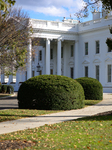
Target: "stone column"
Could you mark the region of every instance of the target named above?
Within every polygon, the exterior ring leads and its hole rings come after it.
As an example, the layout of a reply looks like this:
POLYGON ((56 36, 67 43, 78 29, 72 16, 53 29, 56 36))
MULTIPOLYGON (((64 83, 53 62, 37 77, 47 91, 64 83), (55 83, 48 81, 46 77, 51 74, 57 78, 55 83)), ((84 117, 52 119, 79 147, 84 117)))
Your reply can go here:
POLYGON ((50 75, 50 39, 46 39, 46 74, 49 75, 50 75))
POLYGON ((58 40, 57 43, 57 75, 61 75, 61 40, 58 40))
POLYGON ((30 37, 28 45, 28 51, 27 64, 27 80, 32 77, 32 66, 31 68, 32 62, 31 63, 32 57, 32 41, 30 37))
POLYGON ((65 42, 63 49, 63 53, 64 65, 64 74, 62 75, 66 76, 67 66, 67 56, 66 58, 67 48, 66 49, 67 46, 65 42))
POLYGON ((74 79, 77 78, 78 78, 78 51, 79 45, 79 41, 77 41, 79 40, 75 41, 74 48, 74 79))
POLYGON ((5 77, 3 68, 1 68, 1 83, 5 82, 5 77))
POLYGON ((12 81, 13 83, 13 75, 9 75, 9 80, 7 84, 9 85, 12 81))
POLYGON ((19 87, 20 78, 20 74, 19 69, 16 73, 16 82, 14 90, 17 91, 18 91, 19 87))

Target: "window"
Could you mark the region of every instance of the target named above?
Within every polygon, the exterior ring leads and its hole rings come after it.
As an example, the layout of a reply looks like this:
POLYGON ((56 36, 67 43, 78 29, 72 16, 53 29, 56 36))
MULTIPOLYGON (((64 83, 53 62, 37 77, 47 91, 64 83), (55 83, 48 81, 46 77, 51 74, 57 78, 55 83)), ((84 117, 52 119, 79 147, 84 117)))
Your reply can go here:
POLYGON ((73 45, 71 45, 71 56, 72 58, 74 54, 73 53, 73 45))
POLYGON ((32 61, 35 61, 35 57, 33 53, 32 56, 32 61))
POLYGON ((25 80, 27 80, 27 70, 25 73, 25 80))
POLYGON ((100 53, 99 52, 100 47, 99 42, 100 41, 96 41, 96 54, 100 53))
POLYGON ((40 70, 39 75, 42 75, 42 70, 40 70))
POLYGON ((70 76, 72 79, 74 74, 73 71, 74 73, 74 68, 72 66, 70 69, 70 76))
POLYGON ((88 66, 85 66, 85 77, 88 77, 88 66))
POLYGON ((42 50, 40 50, 39 53, 39 59, 41 62, 42 58, 42 50))
POLYGON ((63 47, 61 47, 61 58, 63 58, 63 47))
POLYGON ((32 77, 36 76, 35 75, 35 71, 32 71, 32 77))
POLYGON ((108 66, 107 70, 108 68, 107 72, 108 74, 107 79, 108 77, 107 81, 110 82, 111 82, 111 65, 108 65, 108 66))
POLYGON ((88 55, 88 42, 86 42, 85 45, 85 55, 88 55))
POLYGON ((54 75, 53 74, 53 69, 50 69, 50 74, 54 75))
POLYGON ((50 59, 53 59, 53 49, 50 49, 50 59))
POLYGON ((108 46, 108 52, 112 52, 112 48, 111 50, 108 46))
POLYGON ((97 65, 96 68, 96 78, 99 82, 99 65, 97 65))

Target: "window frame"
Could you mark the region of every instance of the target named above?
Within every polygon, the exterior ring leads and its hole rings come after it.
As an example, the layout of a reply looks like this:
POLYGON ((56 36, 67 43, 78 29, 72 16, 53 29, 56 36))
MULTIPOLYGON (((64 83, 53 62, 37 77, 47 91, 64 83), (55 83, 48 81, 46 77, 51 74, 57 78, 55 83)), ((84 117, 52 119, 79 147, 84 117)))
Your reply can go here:
POLYGON ((95 67, 96 75, 95 73, 95 77, 99 82, 100 76, 100 67, 101 66, 97 65, 95 67), (98 73, 97 71, 98 69, 98 73), (98 67, 98 68, 97 69, 97 67, 98 67))
POLYGON ((88 77, 89 74, 89 67, 88 66, 84 66, 84 75, 85 77, 88 77), (86 71, 88 71, 86 72, 86 71), (87 70, 86 70, 87 69, 87 70), (87 75, 86 75, 87 74, 87 75))
POLYGON ((50 58, 52 61, 53 57, 53 49, 51 47, 50 52, 50 58))
POLYGON ((85 55, 88 55, 88 42, 85 42, 85 55), (87 48, 86 46, 87 43, 87 48))
POLYGON ((42 50, 40 50, 39 53, 39 61, 42 61, 42 50))
POLYGON ((61 47, 61 58, 63 58, 63 47, 61 47))
POLYGON ((100 52, 100 41, 98 39, 96 42, 96 54, 99 54, 100 52))
POLYGON ((70 54, 71 57, 74 57, 74 45, 71 45, 70 54))
POLYGON ((70 67, 70 76, 73 80, 74 78, 74 67, 70 67))
POLYGON ((110 64, 107 65, 107 82, 110 83, 112 82, 112 79, 111 79, 112 78, 112 65, 110 64), (110 73, 109 73, 109 67, 110 67, 110 73), (109 78, 109 76, 111 77, 109 78), (109 79, 110 79, 110 82, 109 79), (111 74, 109 75, 109 74, 111 74))
POLYGON ((50 74, 53 75, 53 69, 50 69, 50 74))

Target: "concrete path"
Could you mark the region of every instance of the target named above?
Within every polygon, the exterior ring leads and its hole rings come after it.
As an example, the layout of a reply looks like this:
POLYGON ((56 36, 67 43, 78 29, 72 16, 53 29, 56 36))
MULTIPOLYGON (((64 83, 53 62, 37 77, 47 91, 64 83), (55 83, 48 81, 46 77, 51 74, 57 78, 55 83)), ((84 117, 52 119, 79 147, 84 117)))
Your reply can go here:
POLYGON ((72 120, 83 117, 88 116, 94 115, 98 113, 106 112, 107 111, 111 111, 112 109, 112 95, 104 94, 104 100, 98 104, 81 109, 75 110, 66 111, 57 113, 50 114, 36 117, 22 119, 11 121, 4 122, 0 123, 0 134, 8 133, 20 130, 28 129, 29 128, 33 128, 45 125, 46 124, 52 124, 61 122, 65 121, 72 120))
POLYGON ((14 92, 14 94, 10 96, 2 97, 0 97, 0 110, 5 109, 17 109, 18 107, 17 94, 17 92, 14 92))

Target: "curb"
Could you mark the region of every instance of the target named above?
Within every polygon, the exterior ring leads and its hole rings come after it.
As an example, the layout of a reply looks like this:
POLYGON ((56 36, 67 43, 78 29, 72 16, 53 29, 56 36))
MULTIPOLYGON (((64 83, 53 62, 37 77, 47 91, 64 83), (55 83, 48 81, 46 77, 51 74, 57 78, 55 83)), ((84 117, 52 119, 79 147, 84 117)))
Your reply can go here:
POLYGON ((10 97, 17 96, 15 92, 13 95, 2 97, 0 97, 0 100, 10 97))

